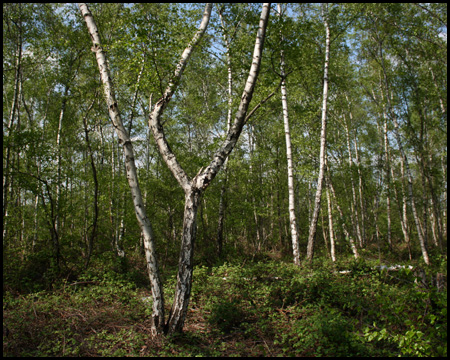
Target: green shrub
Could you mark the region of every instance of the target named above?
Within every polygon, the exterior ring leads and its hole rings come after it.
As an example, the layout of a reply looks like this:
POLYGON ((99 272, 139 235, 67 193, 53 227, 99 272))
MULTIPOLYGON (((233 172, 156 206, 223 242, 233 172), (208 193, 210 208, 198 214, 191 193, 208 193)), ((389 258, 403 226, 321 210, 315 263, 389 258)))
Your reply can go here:
POLYGON ((240 301, 236 299, 230 300, 232 301, 223 300, 213 305, 211 311, 210 315, 208 317, 208 323, 218 328, 221 332, 226 333, 230 333, 234 329, 240 326, 245 320, 245 313, 242 309, 240 305, 240 301))
POLYGON ((309 306, 300 311, 296 309, 290 316, 291 320, 283 333, 277 335, 277 339, 276 343, 281 345, 284 353, 288 356, 359 356, 369 356, 370 352, 359 338, 354 332, 354 327, 351 321, 345 318, 341 313, 336 310, 314 306, 309 306))

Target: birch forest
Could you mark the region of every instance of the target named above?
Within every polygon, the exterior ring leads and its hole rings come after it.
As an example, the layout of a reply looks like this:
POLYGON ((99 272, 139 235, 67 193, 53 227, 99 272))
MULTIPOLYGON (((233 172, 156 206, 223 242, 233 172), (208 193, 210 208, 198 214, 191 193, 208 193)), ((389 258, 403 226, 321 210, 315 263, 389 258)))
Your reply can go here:
POLYGON ((443 3, 344 4, 331 3, 273 4, 235 3, 193 4, 181 3, 3 3, 3 355, 8 356, 422 356, 447 356, 447 5, 443 3))

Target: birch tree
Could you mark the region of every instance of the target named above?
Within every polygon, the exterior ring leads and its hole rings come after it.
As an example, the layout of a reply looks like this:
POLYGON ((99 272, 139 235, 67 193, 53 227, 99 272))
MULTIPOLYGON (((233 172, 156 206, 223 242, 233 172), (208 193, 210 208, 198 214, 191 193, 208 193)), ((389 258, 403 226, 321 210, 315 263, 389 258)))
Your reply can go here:
MULTIPOLYGON (((289 208, 289 215, 291 236, 293 253, 294 262, 295 266, 300 264, 299 246, 296 221, 295 208, 294 179, 291 143, 291 139, 289 125, 289 120, 287 96, 285 73, 285 63, 283 50, 281 50, 280 57, 281 57, 280 64, 280 73, 282 78, 281 89, 281 93, 282 111, 286 144, 286 151, 288 175, 289 208)), ((277 3, 277 9, 281 20, 282 15, 282 8, 280 3, 277 3)), ((281 34, 281 42, 283 42, 283 38, 281 34)))
POLYGON ((328 23, 328 4, 322 3, 322 16, 326 34, 325 55, 325 60, 323 82, 323 92, 322 115, 322 122, 320 140, 320 153, 319 160, 320 158, 319 172, 313 212, 309 232, 307 251, 307 259, 311 261, 314 254, 314 244, 317 226, 318 217, 320 209, 322 190, 325 168, 326 146, 327 107, 328 91, 328 68, 329 62, 330 40, 330 31, 328 23))
POLYGON ((270 5, 264 4, 261 15, 253 53, 253 60, 234 122, 228 132, 225 140, 220 149, 216 152, 208 167, 200 169, 195 177, 191 179, 181 166, 166 139, 161 119, 163 111, 169 103, 180 82, 183 72, 194 49, 198 45, 208 26, 212 8, 212 4, 207 4, 198 30, 189 44, 184 51, 172 77, 163 95, 150 110, 149 124, 159 151, 166 164, 185 193, 185 201, 183 227, 178 272, 174 300, 167 322, 164 325, 164 300, 154 246, 154 238, 150 222, 146 214, 138 181, 132 144, 128 133, 123 125, 113 89, 105 54, 101 46, 99 34, 91 13, 86 4, 80 4, 80 9, 85 20, 93 43, 92 51, 96 54, 110 116, 124 150, 127 176, 133 200, 136 215, 144 237, 144 244, 153 298, 153 318, 152 333, 155 335, 163 333, 169 334, 182 331, 188 307, 192 285, 193 255, 197 227, 196 220, 202 194, 213 180, 236 144, 245 122, 248 118, 247 113, 248 107, 252 97, 259 71, 266 29, 269 15, 270 5))
MULTIPOLYGON (((223 6, 219 11, 219 13, 224 40, 226 48, 226 58, 228 81, 227 96, 228 94, 227 109, 227 132, 230 130, 232 118, 232 109, 233 93, 232 89, 233 85, 232 76, 231 60, 230 37, 226 32, 225 23, 223 15, 223 6)), ((228 178, 228 172, 227 170, 228 156, 224 164, 224 182, 221 187, 219 206, 218 223, 217 236, 218 252, 219 258, 222 254, 223 244, 223 229, 225 213, 225 203, 224 199, 226 190, 226 186, 228 178)))
POLYGON ((164 300, 158 265, 155 250, 154 237, 152 227, 146 213, 141 192, 139 185, 135 163, 133 146, 130 137, 123 124, 115 95, 105 52, 102 48, 99 33, 93 17, 87 5, 80 2, 79 6, 83 17, 86 23, 93 45, 91 49, 95 54, 99 69, 105 97, 110 117, 119 139, 119 143, 123 146, 125 157, 125 165, 127 178, 131 193, 135 212, 138 222, 144 237, 144 243, 147 266, 151 287, 153 300, 152 327, 152 334, 157 335, 163 333, 164 317, 164 300))
POLYGON ((259 24, 253 54, 253 60, 237 112, 233 123, 228 132, 225 140, 221 147, 215 154, 211 162, 205 169, 201 168, 192 180, 188 175, 177 160, 176 156, 172 151, 167 141, 161 121, 161 116, 164 109, 168 104, 178 85, 193 49, 197 45, 205 31, 209 21, 212 5, 210 4, 206 6, 200 27, 193 39, 183 53, 175 71, 174 75, 165 91, 163 96, 159 99, 149 117, 149 124, 160 153, 171 172, 185 193, 185 201, 183 227, 176 287, 174 301, 167 321, 166 332, 171 333, 178 332, 182 330, 189 302, 192 282, 194 244, 196 236, 196 221, 198 208, 202 195, 216 175, 235 146, 244 125, 246 118, 248 107, 252 97, 259 71, 265 35, 269 15, 270 5, 264 3, 259 24))

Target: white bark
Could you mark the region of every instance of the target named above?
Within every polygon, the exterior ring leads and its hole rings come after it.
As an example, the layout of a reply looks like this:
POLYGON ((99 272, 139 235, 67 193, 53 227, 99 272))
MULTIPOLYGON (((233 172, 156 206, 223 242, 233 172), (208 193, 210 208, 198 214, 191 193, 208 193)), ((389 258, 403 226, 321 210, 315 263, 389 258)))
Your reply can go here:
POLYGON ((383 127, 384 150, 385 158, 385 162, 384 166, 385 172, 386 194, 386 201, 387 223, 387 240, 390 248, 392 248, 391 231, 391 214, 390 188, 391 184, 390 175, 390 162, 389 151, 388 128, 388 124, 387 126, 388 118, 384 102, 384 98, 385 98, 383 89, 380 83, 383 118, 384 122, 383 127))
POLYGON ((342 220, 342 229, 344 233, 346 240, 348 240, 355 258, 356 260, 359 256, 355 243, 354 239, 348 231, 346 225, 344 221, 344 215, 342 210, 337 201, 336 193, 332 184, 328 166, 327 167, 327 179, 328 189, 331 190, 336 207, 342 220))
POLYGON ((234 147, 239 137, 245 122, 248 118, 246 116, 249 104, 252 98, 254 89, 259 72, 263 46, 270 8, 270 4, 266 3, 263 6, 255 43, 253 54, 253 60, 241 99, 241 101, 233 123, 222 146, 215 154, 212 161, 199 177, 198 176, 197 182, 200 187, 206 187, 215 176, 222 166, 225 160, 234 147))
POLYGON ((424 260, 427 265, 431 265, 429 258, 425 239, 420 226, 420 220, 417 211, 413 194, 412 185, 412 177, 411 172, 409 166, 408 159, 403 147, 399 132, 399 127, 396 116, 393 112, 392 105, 390 99, 390 93, 389 86, 386 69, 384 63, 384 59, 382 51, 381 42, 379 46, 381 62, 383 72, 384 80, 384 84, 386 88, 386 96, 388 107, 389 113, 394 125, 394 134, 396 138, 401 155, 401 158, 404 163, 405 168, 407 177, 408 185, 408 190, 409 198, 418 235, 421 249, 424 260))
MULTIPOLYGON (((19 104, 19 96, 21 89, 22 82, 20 81, 21 75, 22 47, 22 25, 19 21, 18 28, 18 37, 17 42, 15 71, 14 88, 13 99, 7 127, 7 133, 9 138, 12 135, 14 122, 19 104)), ((5 245, 6 243, 8 215, 8 197, 11 193, 11 186, 12 180, 6 171, 3 175, 3 239, 5 245)), ((11 149, 9 145, 6 148, 6 155, 4 159, 5 168, 10 169, 10 159, 11 149)), ((21 5, 19 2, 19 11, 21 11, 21 5)))
POLYGON ((63 97, 62 102, 59 118, 57 134, 56 142, 57 154, 57 171, 56 194, 56 209, 55 230, 58 234, 60 226, 60 208, 61 186, 61 161, 62 157, 61 152, 61 141, 62 121, 63 121, 67 98, 69 87, 70 86, 66 85, 63 97))
MULTIPOLYGON (((402 203, 400 202, 400 198, 397 190, 395 184, 393 184, 394 195, 396 199, 398 205, 400 222, 405 241, 409 250, 409 238, 407 226, 407 219, 405 219, 406 215, 406 202, 405 195, 403 189, 403 182, 402 184, 402 198, 403 204, 405 207, 405 211, 403 214, 402 207, 402 203)), ((391 177, 394 181, 395 178, 394 171, 393 167, 390 168, 391 172, 391 177)), ((402 167, 402 182, 403 180, 403 165, 402 167)))
POLYGON ((182 330, 189 301, 192 282, 193 260, 193 250, 196 233, 196 218, 200 197, 219 170, 236 143, 246 119, 246 114, 253 92, 259 70, 265 34, 270 8, 269 4, 264 4, 259 25, 252 63, 239 108, 233 125, 228 132, 226 140, 219 151, 215 155, 209 166, 202 173, 203 167, 195 177, 191 180, 178 162, 166 140, 160 118, 163 111, 169 102, 178 85, 185 67, 194 47, 198 44, 205 31, 209 21, 212 5, 207 3, 199 29, 190 43, 183 53, 174 75, 162 97, 156 104, 149 118, 149 124, 162 157, 185 193, 185 208, 182 240, 176 289, 173 305, 166 325, 164 327, 164 306, 162 290, 154 247, 154 241, 150 223, 146 215, 136 173, 133 150, 130 138, 123 125, 115 98, 106 61, 105 55, 101 47, 98 31, 89 10, 85 4, 80 4, 80 9, 88 27, 94 45, 91 49, 95 52, 100 71, 109 112, 119 138, 119 143, 123 144, 126 160, 126 166, 127 176, 133 198, 137 218, 144 236, 144 242, 150 279, 152 287, 153 303, 153 322, 152 333, 157 334, 162 332, 171 333, 182 330))
POLYGON ((366 236, 365 225, 366 214, 365 209, 365 200, 363 194, 363 182, 362 178, 361 167, 359 159, 359 155, 357 139, 357 135, 356 130, 354 135, 355 149, 355 162, 357 166, 358 175, 359 181, 359 194, 360 198, 361 216, 361 228, 362 242, 364 242, 360 245, 363 246, 364 245, 366 241, 365 236, 366 236))
POLYGON ((328 185, 326 194, 327 198, 327 203, 328 215, 329 225, 330 245, 330 254, 333 262, 337 261, 336 260, 335 250, 334 229, 333 222, 332 209, 330 195, 330 190, 328 185))
POLYGON ((154 245, 154 238, 151 225, 146 213, 138 181, 136 168, 134 160, 134 153, 132 144, 128 134, 123 125, 118 106, 113 89, 106 58, 105 53, 102 49, 98 31, 92 15, 86 4, 80 3, 79 6, 83 17, 87 25, 93 44, 91 50, 95 53, 100 73, 109 114, 117 133, 119 139, 119 143, 123 145, 125 156, 127 178, 131 192, 135 211, 138 222, 144 235, 144 242, 147 265, 151 285, 153 300, 153 317, 152 332, 154 335, 162 333, 162 329, 164 322, 164 302, 162 288, 154 245))
MULTIPOLYGON (((347 124, 345 114, 344 115, 344 121, 343 121, 346 134, 347 149, 348 153, 349 173, 351 185, 352 194, 351 211, 352 215, 351 215, 353 224, 356 228, 356 236, 358 240, 360 248, 362 246, 363 241, 362 237, 359 222, 358 207, 357 203, 356 194, 355 184, 353 176, 353 158, 351 149, 350 138, 349 125, 347 124)), ((348 102, 348 97, 347 100, 348 102)))
MULTIPOLYGON (((280 71, 282 78, 281 91, 282 111, 284 126, 286 146, 286 150, 288 173, 288 182, 289 204, 289 214, 291 235, 294 263, 296 265, 300 265, 300 258, 295 209, 294 179, 293 170, 293 166, 291 142, 289 123, 289 119, 285 75, 285 66, 283 49, 281 51, 281 58, 280 71)), ((282 11, 280 2, 277 5, 279 15, 281 18, 282 11)), ((281 41, 283 42, 283 37, 281 37, 281 41)))
POLYGON ((198 30, 189 44, 184 51, 176 68, 174 75, 170 81, 163 95, 156 104, 152 112, 149 117, 149 126, 152 131, 160 153, 173 175, 185 192, 190 191, 191 183, 190 185, 191 180, 177 160, 168 143, 165 137, 164 130, 160 121, 161 114, 170 101, 181 79, 184 70, 195 46, 199 43, 208 25, 212 8, 212 4, 207 4, 203 16, 200 26, 198 30))
POLYGON ((320 163, 314 209, 310 226, 309 233, 307 251, 307 257, 310 262, 312 260, 314 252, 314 244, 318 217, 320 209, 322 190, 325 168, 326 142, 327 109, 328 87, 328 70, 330 46, 330 30, 328 24, 328 4, 322 4, 322 13, 326 34, 325 58, 324 75, 323 97, 322 112, 322 123, 320 141, 320 163))
MULTIPOLYGON (((225 24, 221 10, 219 13, 223 35, 226 47, 227 70, 228 76, 228 93, 227 126, 227 134, 229 131, 231 126, 232 116, 232 102, 233 98, 232 87, 233 83, 232 79, 231 58, 230 44, 230 40, 226 33, 225 24)), ((228 173, 227 169, 228 157, 227 157, 224 164, 224 182, 221 187, 220 199, 219 204, 218 228, 217 232, 218 252, 219 258, 222 254, 223 244, 223 228, 225 213, 225 204, 224 199, 226 190, 226 186, 228 178, 228 173)))
POLYGON ((247 110, 251 99, 259 71, 266 27, 270 8, 269 4, 264 4, 257 34, 253 56, 253 60, 238 110, 233 124, 228 132, 226 139, 219 151, 217 151, 208 167, 204 171, 202 167, 195 177, 191 180, 179 163, 166 140, 160 120, 162 112, 167 105, 177 86, 194 47, 200 40, 206 29, 210 16, 212 5, 208 4, 205 9, 204 15, 198 31, 189 45, 185 50, 175 72, 173 80, 169 84, 162 98, 157 102, 153 111, 149 118, 149 123, 159 150, 164 160, 185 193, 185 205, 183 231, 178 273, 174 301, 166 326, 166 333, 172 333, 182 331, 189 301, 192 279, 193 264, 192 264, 194 244, 196 235, 196 218, 199 201, 201 196, 222 166, 227 157, 236 144, 245 122, 247 110))
POLYGON ((403 148, 401 140, 399 133, 398 125, 397 121, 395 117, 393 117, 394 128, 394 132, 400 150, 401 156, 401 160, 405 167, 407 176, 408 188, 408 193, 411 206, 413 211, 413 215, 416 226, 423 257, 426 264, 430 266, 430 262, 426 245, 420 225, 420 222, 415 203, 412 187, 412 177, 409 165, 407 156, 403 148))

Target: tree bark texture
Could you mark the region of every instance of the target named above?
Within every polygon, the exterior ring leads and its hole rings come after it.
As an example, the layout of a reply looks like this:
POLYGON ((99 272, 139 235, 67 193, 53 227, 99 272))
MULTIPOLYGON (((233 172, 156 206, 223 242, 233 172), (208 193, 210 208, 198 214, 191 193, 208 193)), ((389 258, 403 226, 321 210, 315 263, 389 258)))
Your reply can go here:
POLYGON ((98 30, 91 13, 86 4, 80 2, 79 6, 83 17, 87 25, 93 44, 91 50, 95 53, 100 72, 102 83, 110 117, 116 130, 120 143, 123 147, 125 155, 125 165, 127 177, 132 196, 135 212, 139 225, 144 236, 144 242, 147 266, 151 287, 153 299, 153 312, 152 316, 153 320, 152 331, 154 335, 161 334, 163 330, 164 318, 164 303, 163 294, 158 265, 155 252, 153 231, 145 210, 141 192, 138 181, 133 148, 129 135, 123 125, 113 88, 105 53, 102 49, 98 30))

